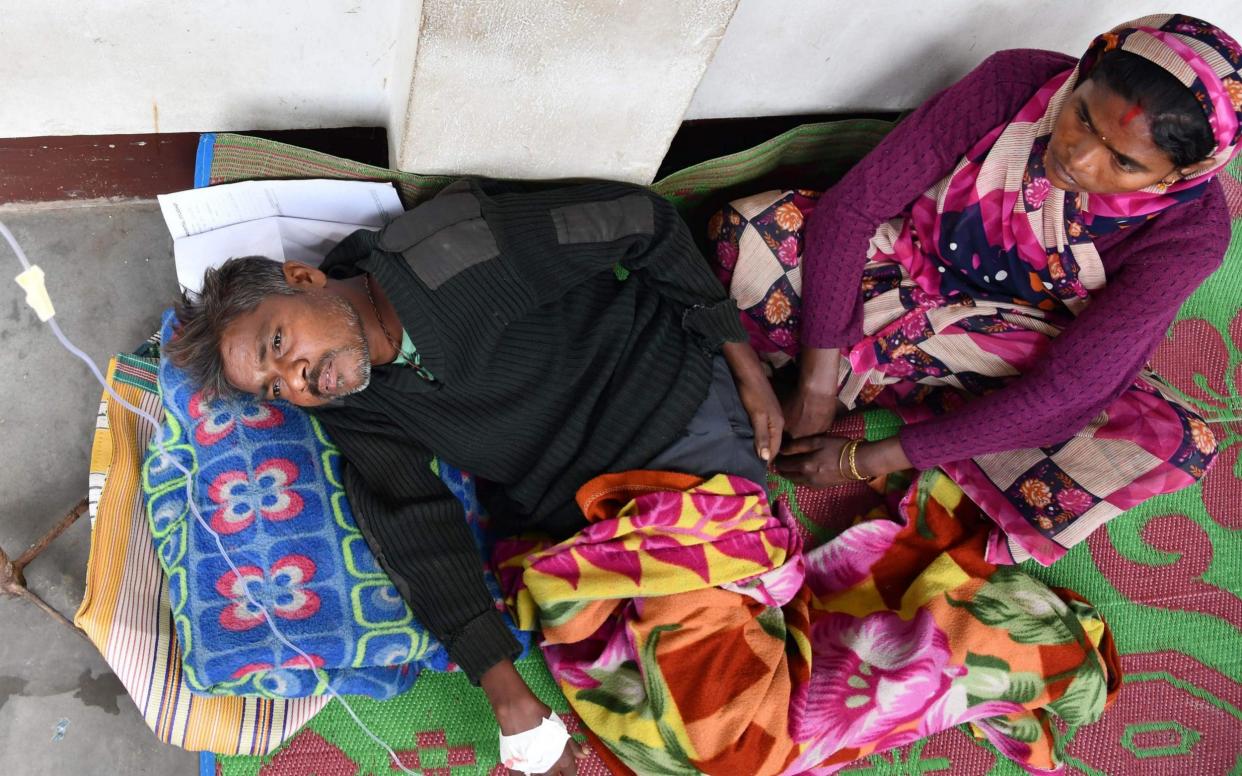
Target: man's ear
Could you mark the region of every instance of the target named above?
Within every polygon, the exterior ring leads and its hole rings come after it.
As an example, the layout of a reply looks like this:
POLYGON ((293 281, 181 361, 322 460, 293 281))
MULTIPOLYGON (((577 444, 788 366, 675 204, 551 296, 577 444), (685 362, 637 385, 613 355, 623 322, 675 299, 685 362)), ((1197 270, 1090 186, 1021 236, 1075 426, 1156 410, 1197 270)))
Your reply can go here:
POLYGON ((286 261, 282 267, 285 279, 290 287, 302 290, 306 290, 324 287, 327 279, 325 274, 317 268, 297 261, 286 261))

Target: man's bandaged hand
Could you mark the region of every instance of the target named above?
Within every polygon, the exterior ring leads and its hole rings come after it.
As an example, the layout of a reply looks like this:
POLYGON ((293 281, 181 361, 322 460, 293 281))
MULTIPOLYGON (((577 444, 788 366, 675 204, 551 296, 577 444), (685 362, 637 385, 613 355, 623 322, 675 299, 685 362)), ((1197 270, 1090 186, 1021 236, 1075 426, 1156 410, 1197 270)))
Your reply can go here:
POLYGON ((571 743, 571 738, 564 724, 555 712, 550 712, 550 716, 544 718, 538 727, 510 736, 501 735, 499 742, 501 763, 508 769, 530 775, 546 773, 556 765, 566 751, 566 745, 571 743))
POLYGON ((535 696, 509 660, 502 660, 486 671, 480 679, 480 685, 488 697, 501 731, 500 742, 501 759, 511 776, 546 773, 552 776, 577 776, 576 760, 585 756, 585 750, 569 737, 564 725, 552 710, 535 696))

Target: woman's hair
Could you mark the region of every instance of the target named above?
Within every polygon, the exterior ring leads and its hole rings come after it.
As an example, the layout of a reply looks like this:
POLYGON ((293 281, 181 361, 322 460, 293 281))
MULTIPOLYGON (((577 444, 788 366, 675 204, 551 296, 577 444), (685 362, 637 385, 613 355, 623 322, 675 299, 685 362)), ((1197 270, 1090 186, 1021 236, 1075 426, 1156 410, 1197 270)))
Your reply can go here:
POLYGON ((175 308, 178 327, 172 341, 161 345, 163 351, 174 365, 186 371, 194 382, 203 387, 208 397, 227 397, 237 393, 224 376, 223 360, 220 348, 222 335, 227 326, 239 317, 252 311, 265 299, 274 295, 291 295, 299 292, 286 283, 281 262, 259 256, 232 258, 219 267, 206 271, 201 292, 193 297, 183 294, 175 308))
POLYGON ((1088 75, 1088 79, 1103 85, 1127 100, 1141 107, 1149 122, 1153 141, 1179 168, 1189 166, 1211 156, 1215 148, 1215 139, 1203 109, 1190 90, 1166 70, 1144 57, 1122 50, 1112 50, 1103 54, 1088 75))

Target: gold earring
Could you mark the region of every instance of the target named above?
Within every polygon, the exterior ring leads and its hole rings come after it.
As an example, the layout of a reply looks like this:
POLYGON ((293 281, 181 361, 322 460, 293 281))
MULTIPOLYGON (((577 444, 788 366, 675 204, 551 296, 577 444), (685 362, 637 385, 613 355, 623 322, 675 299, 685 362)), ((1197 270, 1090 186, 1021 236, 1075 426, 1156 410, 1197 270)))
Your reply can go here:
POLYGON ((1163 193, 1168 189, 1169 184, 1163 180, 1162 180, 1157 183, 1156 188, 1159 193, 1163 193))

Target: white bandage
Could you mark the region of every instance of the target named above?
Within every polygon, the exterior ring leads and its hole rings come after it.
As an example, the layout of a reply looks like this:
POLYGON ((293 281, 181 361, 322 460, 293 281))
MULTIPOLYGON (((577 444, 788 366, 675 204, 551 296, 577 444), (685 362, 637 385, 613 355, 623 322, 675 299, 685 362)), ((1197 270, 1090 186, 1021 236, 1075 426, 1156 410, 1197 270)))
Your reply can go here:
POLYGON ((565 725, 554 711, 550 717, 544 718, 538 727, 511 736, 499 735, 499 752, 501 763, 507 768, 529 774, 542 774, 549 770, 561 756, 570 737, 565 725))

